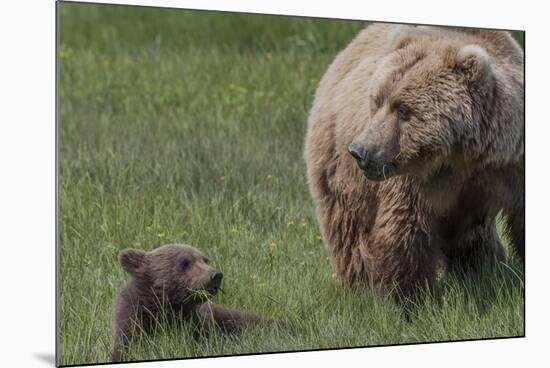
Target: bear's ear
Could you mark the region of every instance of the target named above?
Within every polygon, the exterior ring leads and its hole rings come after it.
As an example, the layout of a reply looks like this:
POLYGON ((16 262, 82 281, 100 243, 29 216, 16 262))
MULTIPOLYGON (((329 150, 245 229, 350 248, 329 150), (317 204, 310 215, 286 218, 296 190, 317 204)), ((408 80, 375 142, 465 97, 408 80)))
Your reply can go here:
POLYGON ((390 51, 395 51, 400 50, 405 48, 409 45, 414 41, 418 41, 423 38, 432 37, 432 38, 437 37, 442 31, 429 26, 418 26, 400 25, 395 27, 393 31, 389 35, 389 41, 388 43, 390 51))
POLYGON ((396 51, 402 49, 406 47, 414 40, 418 38, 419 32, 413 27, 406 25, 399 25, 401 26, 396 26, 394 30, 388 35, 389 39, 388 46, 389 44, 389 51, 396 51))
POLYGON ((120 252, 118 258, 121 265, 124 270, 129 273, 132 274, 136 273, 143 263, 146 252, 142 250, 136 249, 127 249, 120 252))
POLYGON ((480 46, 473 44, 469 44, 461 47, 458 51, 456 58, 455 68, 456 72, 463 76, 466 82, 473 84, 488 82, 491 78, 492 73, 491 70, 491 62, 490 57, 486 51, 480 46))

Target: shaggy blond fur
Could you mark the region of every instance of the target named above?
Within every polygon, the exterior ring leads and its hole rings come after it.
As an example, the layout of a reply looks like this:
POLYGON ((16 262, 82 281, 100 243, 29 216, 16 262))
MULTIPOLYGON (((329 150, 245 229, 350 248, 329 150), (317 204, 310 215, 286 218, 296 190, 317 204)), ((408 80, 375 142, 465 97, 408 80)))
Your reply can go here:
POLYGON ((363 31, 337 56, 319 85, 309 119, 305 151, 308 179, 323 234, 339 278, 344 285, 351 285, 358 281, 366 281, 382 291, 396 285, 403 295, 411 295, 419 284, 430 283, 439 260, 444 260, 452 268, 475 269, 483 258, 499 258, 504 255, 494 222, 501 209, 506 216, 513 245, 520 258, 524 256, 524 141, 523 52, 507 32, 465 29, 374 24, 363 31))

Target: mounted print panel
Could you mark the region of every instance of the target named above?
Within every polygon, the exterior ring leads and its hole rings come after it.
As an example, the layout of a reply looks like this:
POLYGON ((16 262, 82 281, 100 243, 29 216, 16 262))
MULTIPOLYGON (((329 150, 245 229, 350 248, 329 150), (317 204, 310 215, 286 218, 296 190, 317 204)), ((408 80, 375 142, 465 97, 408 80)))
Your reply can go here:
POLYGON ((524 73, 523 32, 467 28, 189 10, 59 2, 58 7, 59 175, 58 364, 63 366, 142 361, 516 337, 524 337, 524 73))

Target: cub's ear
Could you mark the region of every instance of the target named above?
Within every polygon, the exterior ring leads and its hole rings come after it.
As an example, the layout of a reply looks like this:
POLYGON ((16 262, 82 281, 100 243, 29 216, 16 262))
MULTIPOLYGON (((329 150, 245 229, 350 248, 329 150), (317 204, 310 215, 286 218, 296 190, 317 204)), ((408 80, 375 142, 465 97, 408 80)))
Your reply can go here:
POLYGON ((492 78, 491 63, 490 57, 486 51, 480 46, 473 44, 469 44, 462 47, 458 52, 456 58, 455 71, 464 77, 466 82, 473 84, 476 83, 483 83, 489 82, 492 78))
POLYGON ((130 274, 134 274, 141 266, 143 264, 146 253, 145 251, 137 249, 126 249, 122 251, 118 255, 119 262, 124 270, 130 274))

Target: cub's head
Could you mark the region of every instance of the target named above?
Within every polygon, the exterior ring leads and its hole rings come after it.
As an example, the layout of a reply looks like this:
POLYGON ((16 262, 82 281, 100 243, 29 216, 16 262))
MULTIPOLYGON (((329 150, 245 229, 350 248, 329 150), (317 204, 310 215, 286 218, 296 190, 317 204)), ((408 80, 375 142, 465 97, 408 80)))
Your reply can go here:
POLYGON ((203 301, 210 295, 215 295, 221 286, 223 274, 210 266, 209 261, 201 252, 189 245, 165 245, 149 252, 136 249, 127 249, 120 252, 119 261, 123 269, 134 277, 141 288, 146 289, 140 291, 146 294, 150 291, 156 297, 173 304, 195 303, 203 301))
POLYGON ((445 33, 435 34, 419 32, 396 37, 391 44, 389 52, 378 62, 364 101, 368 114, 356 114, 365 120, 356 122, 362 129, 349 143, 348 150, 367 178, 379 181, 398 175, 413 175, 423 178, 428 178, 433 175, 446 163, 457 158, 465 161, 475 159, 475 146, 482 130, 482 120, 492 103, 495 85, 490 57, 486 51, 478 45, 465 43, 451 37, 446 37, 445 33))

